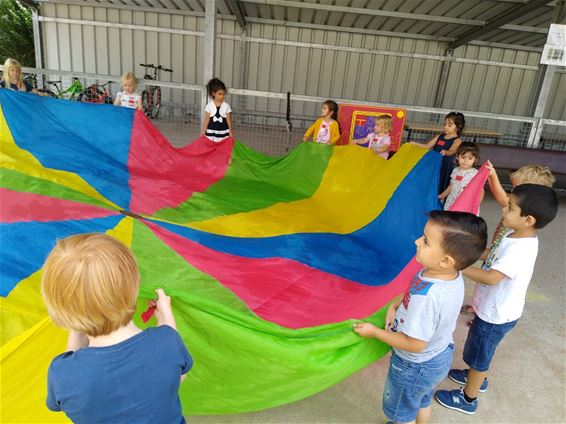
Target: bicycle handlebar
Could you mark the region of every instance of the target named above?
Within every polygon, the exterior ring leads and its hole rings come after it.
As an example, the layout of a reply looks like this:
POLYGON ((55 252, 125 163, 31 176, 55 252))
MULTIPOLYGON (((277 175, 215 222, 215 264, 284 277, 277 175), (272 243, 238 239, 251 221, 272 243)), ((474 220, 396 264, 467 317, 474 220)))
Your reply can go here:
POLYGON ((167 72, 173 72, 173 70, 172 69, 166 68, 161 65, 156 66, 153 64, 146 64, 140 63, 139 65, 143 67, 150 68, 167 72))

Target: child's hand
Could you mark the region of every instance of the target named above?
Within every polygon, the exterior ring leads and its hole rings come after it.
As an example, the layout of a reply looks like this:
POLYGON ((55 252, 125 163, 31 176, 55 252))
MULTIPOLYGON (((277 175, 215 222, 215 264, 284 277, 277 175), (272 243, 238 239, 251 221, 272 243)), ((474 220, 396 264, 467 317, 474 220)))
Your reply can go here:
POLYGON ((486 168, 491 171, 490 172, 489 176, 491 177, 496 175, 496 172, 494 167, 492 163, 488 160, 486 163, 486 168))
POLYGON ((200 132, 200 136, 204 136, 205 134, 205 130, 204 130, 200 132))
POLYGON ((353 327, 355 332, 362 337, 367 338, 371 338, 375 337, 375 333, 377 329, 378 328, 374 325, 370 323, 364 322, 366 323, 359 322, 355 323, 354 323, 353 327))
POLYGON ((229 131, 229 136, 232 138, 234 138, 234 135, 232 130, 229 131))
POLYGON ((149 302, 150 306, 155 306, 155 314, 157 321, 158 325, 168 325, 176 329, 176 324, 174 316, 171 307, 171 298, 165 294, 163 289, 156 289, 157 296, 158 296, 157 300, 152 300, 149 302))
POLYGON ((448 151, 444 150, 439 152, 441 156, 446 156, 447 152, 448 151))

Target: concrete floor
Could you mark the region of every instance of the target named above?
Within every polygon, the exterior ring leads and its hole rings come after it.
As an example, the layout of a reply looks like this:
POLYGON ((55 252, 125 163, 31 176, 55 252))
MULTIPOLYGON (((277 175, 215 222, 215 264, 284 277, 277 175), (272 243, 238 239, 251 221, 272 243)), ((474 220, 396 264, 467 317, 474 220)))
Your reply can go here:
MULTIPOLYGON (((433 400, 432 423, 566 423, 566 290, 566 198, 562 198, 559 213, 555 221, 540 232, 540 250, 534 275, 529 288, 524 314, 520 322, 499 347, 491 371, 489 392, 480 395, 480 406, 475 416, 469 416, 443 408, 433 400)), ((189 417, 192 423, 380 423, 387 422, 381 410, 381 401, 389 360, 389 355, 327 390, 314 396, 292 404, 255 413, 225 416, 189 417)), ((454 367, 463 367, 462 350, 467 332, 467 317, 460 316, 454 337, 456 345, 454 367)), ((500 208, 488 195, 482 206, 482 215, 492 230, 499 220, 500 208)), ((447 379, 438 387, 450 389, 458 386, 447 379)), ((471 294, 473 285, 470 281, 467 287, 467 300, 471 294)))
MULTIPOLYGON (((560 209, 556 220, 540 232, 540 249, 536 267, 529 289, 524 314, 520 322, 499 347, 490 374, 490 390, 480 396, 480 407, 473 417, 446 409, 433 401, 432 423, 566 423, 566 197, 562 191, 560 209)), ((382 393, 389 362, 389 355, 320 394, 295 403, 255 413, 224 416, 198 416, 188 417, 191 423, 383 423, 387 420, 381 410, 382 393)), ((285 131, 275 132, 259 128, 239 128, 238 138, 256 150, 273 155, 285 154, 286 147, 299 141, 302 134, 293 134, 290 144, 285 131)), ((181 147, 198 136, 198 127, 195 123, 184 125, 153 121, 174 146, 181 147)), ((462 350, 466 335, 468 317, 460 316, 454 337, 456 346, 454 367, 463 367, 462 350)), ((492 232, 500 218, 500 208, 488 193, 482 205, 481 213, 492 232)), ((456 383, 446 380, 438 388, 457 388, 456 383)), ((471 296, 473 283, 467 282, 467 301, 471 296)), ((506 172, 502 170, 503 179, 506 172)))

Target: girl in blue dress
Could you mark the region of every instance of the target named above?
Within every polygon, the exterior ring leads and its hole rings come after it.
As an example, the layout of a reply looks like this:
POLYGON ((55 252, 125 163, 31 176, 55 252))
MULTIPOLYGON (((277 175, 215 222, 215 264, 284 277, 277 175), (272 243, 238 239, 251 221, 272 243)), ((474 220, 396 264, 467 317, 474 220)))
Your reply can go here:
POLYGON ((412 143, 433 150, 443 156, 439 178, 439 183, 438 190, 439 194, 443 193, 450 184, 450 177, 455 165, 454 157, 462 141, 460 137, 465 125, 465 119, 463 114, 459 112, 451 112, 445 116, 443 128, 444 132, 432 138, 428 143, 424 144, 412 143))

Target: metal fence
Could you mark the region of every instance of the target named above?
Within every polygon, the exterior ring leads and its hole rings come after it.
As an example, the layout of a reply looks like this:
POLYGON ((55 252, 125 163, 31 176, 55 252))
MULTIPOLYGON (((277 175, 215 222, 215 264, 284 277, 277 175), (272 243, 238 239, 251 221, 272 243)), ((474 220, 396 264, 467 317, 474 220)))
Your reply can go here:
MULTIPOLYGON (((302 140, 303 133, 319 115, 324 98, 283 93, 273 93, 230 88, 226 99, 232 108, 233 127, 236 138, 257 150, 270 155, 284 154, 302 140)), ((528 117, 494 114, 462 110, 466 118, 466 130, 461 138, 485 144, 489 144, 566 152, 566 122, 528 117)), ((197 138, 200 132, 202 115, 207 99, 205 86, 168 82, 141 80, 137 92, 158 87, 161 91, 161 103, 158 115, 152 120, 155 125, 174 146, 180 147, 197 138)), ((77 100, 90 100, 83 95, 66 91, 71 87, 82 86, 85 93, 95 84, 101 85, 100 90, 107 90, 109 97, 113 100, 120 89, 120 78, 115 76, 90 74, 29 68, 23 70, 39 89, 49 91, 51 95, 77 100)), ((406 124, 403 136, 404 141, 426 142, 432 137, 442 131, 443 118, 451 110, 423 107, 379 104, 383 106, 401 107, 407 110, 406 124)), ((378 104, 347 99, 333 99, 340 103, 350 103, 370 105, 378 104)))

